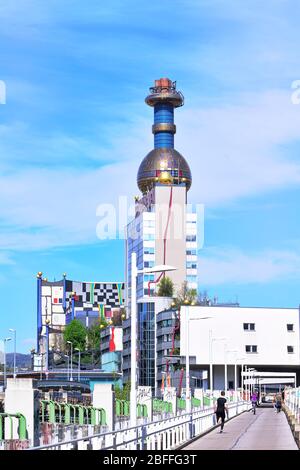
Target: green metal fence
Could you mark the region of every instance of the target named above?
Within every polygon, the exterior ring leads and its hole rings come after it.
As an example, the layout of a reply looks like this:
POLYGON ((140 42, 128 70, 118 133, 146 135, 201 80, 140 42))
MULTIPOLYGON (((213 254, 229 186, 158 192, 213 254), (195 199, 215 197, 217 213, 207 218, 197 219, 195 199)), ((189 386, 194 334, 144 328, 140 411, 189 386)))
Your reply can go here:
POLYGON ((153 408, 153 412, 156 413, 171 413, 173 412, 172 403, 155 398, 152 401, 153 408))
POLYGON ((73 424, 84 425, 88 424, 95 425, 106 425, 106 411, 102 408, 97 408, 80 404, 61 403, 50 400, 41 400, 41 414, 40 412, 41 422, 48 422, 52 424, 56 424, 59 423, 67 425, 73 424))
POLYGON ((181 398, 177 398, 177 408, 181 410, 186 409, 186 400, 181 398))
POLYGON ((20 440, 26 440, 27 438, 27 432, 26 419, 24 415, 20 413, 12 414, 4 413, 0 413, 0 440, 4 440, 5 428, 5 420, 6 418, 10 420, 10 439, 13 439, 13 429, 14 425, 13 422, 13 418, 17 418, 18 422, 17 432, 20 440))
POLYGON ((201 407, 201 400, 194 397, 192 397, 192 407, 196 408, 197 407, 201 407))

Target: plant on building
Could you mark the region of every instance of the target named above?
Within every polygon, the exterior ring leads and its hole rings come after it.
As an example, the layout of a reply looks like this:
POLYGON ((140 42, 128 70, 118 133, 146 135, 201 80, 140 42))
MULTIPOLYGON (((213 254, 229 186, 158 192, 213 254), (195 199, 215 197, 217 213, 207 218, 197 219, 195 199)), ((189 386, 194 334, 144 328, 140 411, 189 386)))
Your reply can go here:
POLYGON ((180 355, 180 348, 174 348, 173 353, 174 356, 176 356, 180 355))
POLYGON ((182 285, 180 290, 178 291, 177 296, 174 300, 174 303, 177 307, 183 305, 187 305, 196 304, 197 298, 197 290, 188 288, 188 284, 185 280, 182 285))
POLYGON ((174 293, 174 284, 172 280, 168 277, 166 276, 162 278, 158 285, 158 291, 157 295, 163 297, 173 297, 174 293))
POLYGON ((64 331, 63 338, 64 336, 65 347, 68 346, 67 341, 71 341, 73 346, 74 351, 76 347, 83 351, 85 349, 86 339, 86 329, 82 324, 81 322, 75 319, 74 319, 67 325, 64 331))
POLYGON ((92 324, 88 329, 87 327, 87 343, 88 349, 90 349, 95 350, 100 348, 101 335, 100 324, 100 320, 97 320, 96 322, 92 324))
POLYGON ((117 399, 130 401, 130 391, 131 385, 130 387, 130 382, 126 382, 122 388, 117 384, 115 387, 115 398, 117 399))

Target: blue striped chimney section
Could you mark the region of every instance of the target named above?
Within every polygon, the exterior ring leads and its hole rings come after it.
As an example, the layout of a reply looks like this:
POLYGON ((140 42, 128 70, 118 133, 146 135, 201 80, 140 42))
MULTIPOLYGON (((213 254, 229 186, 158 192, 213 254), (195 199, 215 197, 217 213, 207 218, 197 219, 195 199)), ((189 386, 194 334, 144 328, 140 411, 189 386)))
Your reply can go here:
MULTIPOLYGON (((170 124, 174 124, 174 108, 171 104, 165 103, 161 103, 154 106, 154 124, 159 124, 163 123, 170 124)), ((174 148, 174 132, 159 132, 154 135, 154 148, 174 148)))

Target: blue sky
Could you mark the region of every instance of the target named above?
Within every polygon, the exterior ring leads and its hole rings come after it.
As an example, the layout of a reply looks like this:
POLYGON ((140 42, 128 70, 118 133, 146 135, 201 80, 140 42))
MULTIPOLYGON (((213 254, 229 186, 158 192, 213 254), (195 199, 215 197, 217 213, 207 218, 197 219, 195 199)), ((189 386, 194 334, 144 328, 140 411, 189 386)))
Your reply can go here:
POLYGON ((154 79, 167 76, 176 81, 185 96, 185 106, 176 112, 177 133, 174 146, 189 160, 193 175, 193 185, 189 194, 190 202, 205 204, 205 245, 199 253, 200 288, 224 301, 238 299, 242 305, 298 306, 300 273, 300 165, 299 161, 300 105, 291 104, 292 82, 300 78, 299 43, 300 10, 297 0, 248 1, 194 0, 153 1, 129 0, 102 2, 91 0, 86 4, 80 0, 12 0, 0 3, 0 80, 5 81, 7 89, 6 105, 0 105, 0 288, 1 302, 0 337, 7 336, 8 328, 18 328, 18 351, 27 352, 35 343, 36 293, 36 273, 41 269, 49 279, 59 279, 64 271, 71 278, 81 280, 122 280, 124 276, 123 240, 99 241, 96 235, 96 207, 103 203, 116 203, 120 194, 130 199, 138 192, 135 181, 139 162, 154 145, 151 132, 152 110, 144 104, 144 98, 154 79))

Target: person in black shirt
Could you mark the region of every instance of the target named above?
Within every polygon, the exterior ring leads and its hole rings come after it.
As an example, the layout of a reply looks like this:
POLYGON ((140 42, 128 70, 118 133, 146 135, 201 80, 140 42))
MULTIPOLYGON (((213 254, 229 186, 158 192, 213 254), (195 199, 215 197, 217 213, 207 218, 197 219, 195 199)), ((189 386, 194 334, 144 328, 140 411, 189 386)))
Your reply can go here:
POLYGON ((225 391, 222 391, 221 393, 221 397, 218 398, 217 403, 215 407, 215 410, 217 422, 217 424, 221 418, 221 428, 220 433, 224 432, 223 431, 225 419, 225 409, 227 414, 228 412, 228 408, 226 404, 227 400, 225 398, 225 391))

